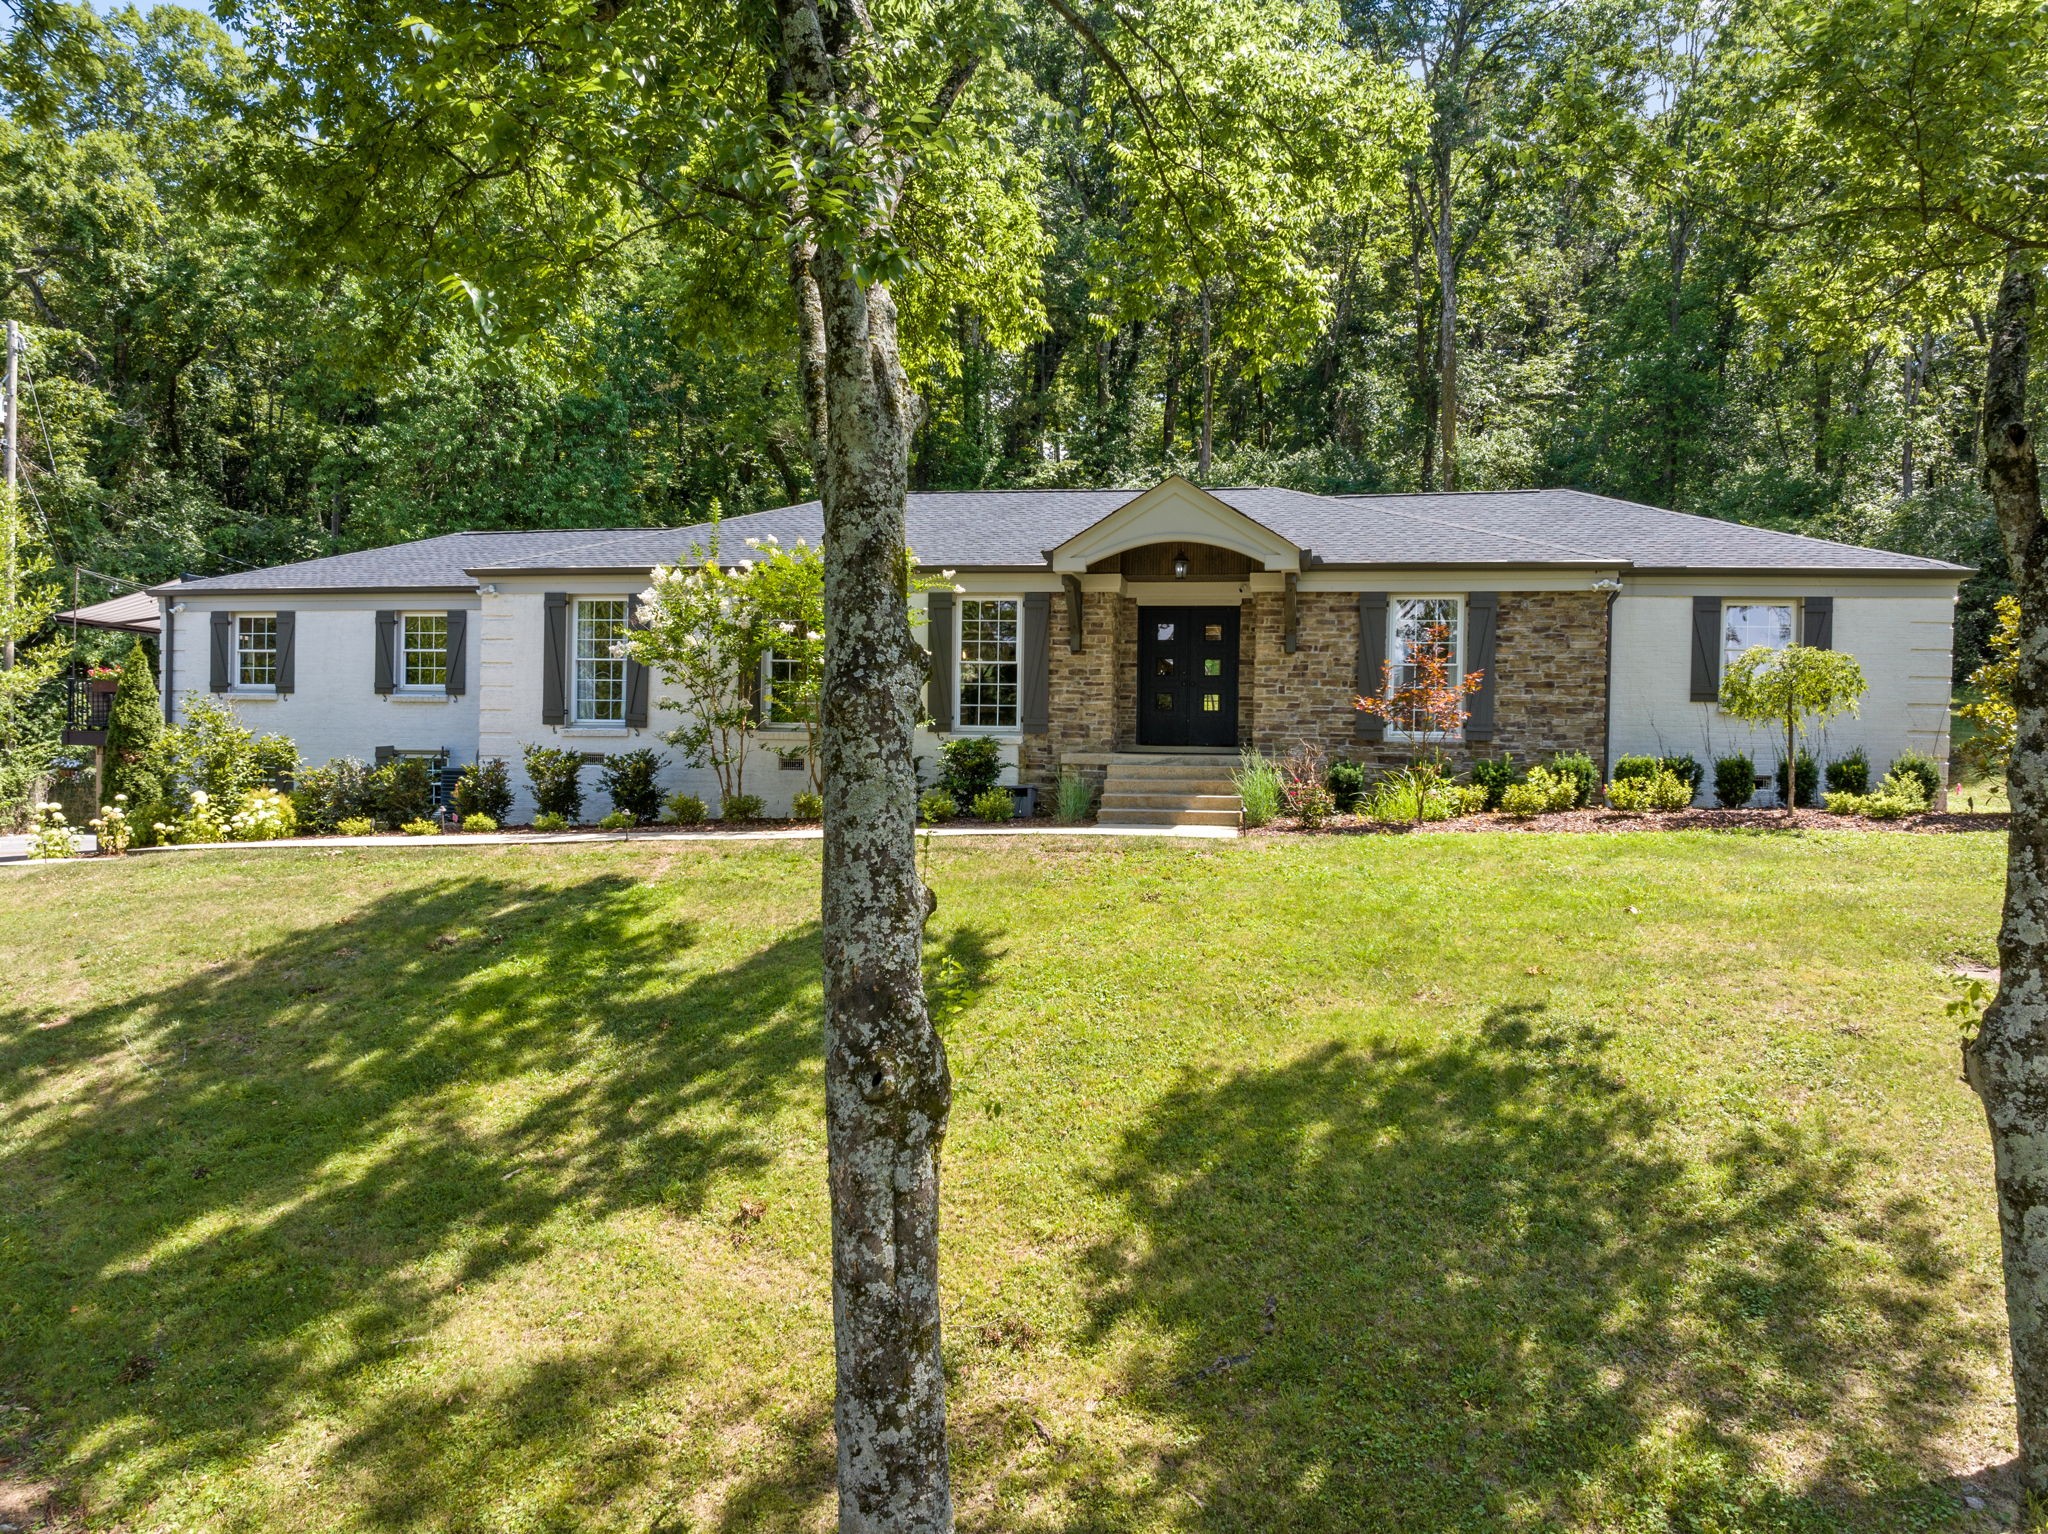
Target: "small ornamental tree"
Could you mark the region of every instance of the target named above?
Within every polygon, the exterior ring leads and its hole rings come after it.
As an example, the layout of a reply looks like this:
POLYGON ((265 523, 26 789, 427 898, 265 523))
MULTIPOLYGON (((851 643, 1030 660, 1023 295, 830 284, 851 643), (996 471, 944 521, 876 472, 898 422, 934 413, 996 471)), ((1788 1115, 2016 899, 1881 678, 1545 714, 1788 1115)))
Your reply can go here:
POLYGON ((1463 701, 1483 685, 1484 671, 1476 670, 1459 676, 1452 666, 1455 650, 1447 624, 1425 625, 1411 653, 1408 682, 1398 685, 1392 661, 1383 663, 1381 686, 1376 696, 1355 698, 1355 708, 1422 740, 1423 749, 1405 775, 1413 792, 1417 824, 1424 822, 1429 796, 1446 775, 1447 762, 1442 747, 1461 730, 1469 715, 1463 701))
POLYGON ((139 808, 165 798, 166 786, 156 768, 157 748, 163 729, 161 702, 155 679, 142 643, 138 639, 124 661, 110 707, 104 753, 102 800, 111 804, 116 794, 126 794, 130 805, 139 808))
POLYGON ((1967 682, 1975 695, 1958 710, 1959 715, 1972 721, 1977 726, 1974 736, 1959 747, 1959 753, 1982 773, 2004 775, 2009 763, 2018 718, 2012 694, 2018 673, 2021 611, 2017 597, 2006 595, 1996 601, 1996 624, 1989 640, 1991 655, 1970 674, 1967 682))
MULTIPOLYGON (((1728 665, 1721 684, 1719 706, 1732 717, 1751 722, 1781 725, 1784 731, 1783 762, 1796 763, 1798 738, 1809 724, 1855 711, 1867 685, 1858 663, 1842 652, 1795 644, 1778 649, 1754 645, 1728 665)), ((1796 778, 1787 784, 1785 810, 1790 816, 1796 796, 1796 778)))
POLYGON ((682 722, 662 735, 692 766, 709 767, 717 778, 722 802, 742 797, 749 744, 760 723, 758 684, 770 637, 750 576, 755 562, 745 558, 729 568, 719 564, 715 540, 711 550, 692 550, 693 562, 655 568, 636 605, 637 627, 626 642, 635 658, 661 676, 677 695, 661 699, 660 707, 680 713, 682 722))

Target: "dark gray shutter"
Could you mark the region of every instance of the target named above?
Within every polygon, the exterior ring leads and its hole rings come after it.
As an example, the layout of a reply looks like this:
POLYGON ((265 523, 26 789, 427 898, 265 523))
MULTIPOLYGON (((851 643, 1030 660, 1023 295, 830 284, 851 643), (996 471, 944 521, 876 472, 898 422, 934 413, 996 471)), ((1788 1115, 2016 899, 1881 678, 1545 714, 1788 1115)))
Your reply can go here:
POLYGON ((276 689, 280 695, 292 693, 295 689, 295 613, 291 611, 280 611, 275 614, 276 655, 276 689))
MULTIPOLYGON (((629 728, 645 728, 649 721, 649 684, 647 668, 637 657, 629 654, 626 661, 624 721, 629 728)), ((638 631, 642 626, 639 620, 637 599, 629 597, 627 601, 628 610, 627 625, 629 632, 638 631)))
MULTIPOLYGON (((1374 697, 1381 692, 1387 655, 1389 598, 1387 593, 1360 593, 1359 600, 1359 618, 1360 630, 1357 667, 1356 691, 1360 697, 1374 697)), ((1385 720, 1359 709, 1356 713, 1356 728, 1359 736, 1368 741, 1383 741, 1385 734, 1385 720)))
POLYGON ((215 612, 210 615, 211 657, 209 688, 213 693, 223 693, 229 690, 233 676, 233 615, 225 612, 215 612))
POLYGON ((396 757, 396 747, 388 745, 375 746, 373 752, 373 765, 379 767, 388 764, 396 757))
POLYGON ((1020 728, 1025 733, 1047 733, 1049 729, 1050 651, 1049 637, 1050 598, 1048 593, 1029 593, 1024 597, 1021 642, 1020 707, 1020 728))
POLYGON ((1832 631, 1834 611, 1834 599, 1830 596, 1814 596, 1803 599, 1802 643, 1811 648, 1832 649, 1832 631))
POLYGON ((378 610, 375 614, 374 690, 381 695, 393 693, 398 669, 398 636, 399 614, 392 610, 378 610))
POLYGON ((928 594, 928 622, 927 637, 931 658, 927 695, 927 707, 932 719, 932 729, 940 733, 953 728, 957 650, 955 631, 955 598, 953 593, 935 591, 928 594))
POLYGON ((460 696, 466 692, 466 638, 467 610, 448 610, 446 614, 445 691, 448 696, 460 696))
POLYGON ((1464 665, 1467 673, 1477 671, 1483 674, 1478 690, 1469 695, 1464 735, 1467 741, 1488 742, 1494 738, 1495 718, 1498 592, 1468 593, 1466 605, 1467 625, 1464 665))
POLYGON ((545 725, 563 725, 567 719, 566 690, 568 663, 568 596, 564 593, 547 593, 544 598, 543 673, 541 679, 542 720, 545 725))
POLYGON ((766 725, 772 700, 763 686, 764 674, 770 659, 769 653, 754 657, 751 663, 743 667, 739 681, 741 699, 747 710, 758 724, 766 725))
POLYGON ((1691 640, 1690 701, 1713 703, 1718 700, 1723 640, 1722 598, 1717 596, 1695 596, 1693 600, 1691 640))

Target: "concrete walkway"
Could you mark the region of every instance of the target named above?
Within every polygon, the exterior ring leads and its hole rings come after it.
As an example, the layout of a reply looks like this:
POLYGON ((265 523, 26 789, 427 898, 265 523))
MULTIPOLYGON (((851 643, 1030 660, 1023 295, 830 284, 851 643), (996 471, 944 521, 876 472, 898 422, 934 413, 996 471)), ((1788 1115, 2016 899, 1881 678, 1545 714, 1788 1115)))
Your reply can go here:
MULTIPOLYGON (((137 848, 132 855, 176 854, 220 850, 249 851, 322 849, 441 849, 534 844, 545 845, 624 842, 738 842, 819 840, 823 831, 814 825, 756 830, 686 830, 678 828, 550 833, 447 834, 415 837, 396 834, 356 837, 339 836, 290 838, 264 842, 228 842, 137 848)), ((1233 839, 1239 834, 1234 828, 1210 826, 1110 826, 1025 823, 1014 825, 942 826, 919 832, 941 838, 1028 837, 1233 839)), ((0 838, 0 862, 37 866, 57 866, 26 863, 27 836, 0 838)), ((89 835, 80 837, 81 845, 89 850, 93 840, 89 835)))

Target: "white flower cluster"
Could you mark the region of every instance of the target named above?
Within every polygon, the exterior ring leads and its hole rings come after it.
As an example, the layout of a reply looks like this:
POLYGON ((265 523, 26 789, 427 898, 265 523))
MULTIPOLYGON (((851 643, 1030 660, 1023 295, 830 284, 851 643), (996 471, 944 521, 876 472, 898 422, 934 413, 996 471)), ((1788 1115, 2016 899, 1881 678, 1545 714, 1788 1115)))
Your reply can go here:
POLYGON ((44 800, 33 807, 34 821, 31 828, 31 838, 27 856, 32 859, 61 859, 76 856, 78 851, 77 842, 63 812, 53 803, 44 800))

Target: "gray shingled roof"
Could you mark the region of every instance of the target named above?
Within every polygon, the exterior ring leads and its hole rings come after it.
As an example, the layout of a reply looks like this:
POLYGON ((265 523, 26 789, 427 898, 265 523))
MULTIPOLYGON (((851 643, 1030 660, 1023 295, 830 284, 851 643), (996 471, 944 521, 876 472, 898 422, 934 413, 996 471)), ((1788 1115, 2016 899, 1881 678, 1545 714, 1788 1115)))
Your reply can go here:
MULTIPOLYGON (((1270 487, 1213 489, 1219 499, 1307 551, 1323 566, 1433 565, 1626 567, 1641 570, 1956 574, 1961 566, 1684 514, 1573 490, 1329 497, 1270 487)), ((473 589, 479 573, 638 571, 685 557, 712 538, 710 524, 663 530, 574 529, 460 534, 181 584, 180 592, 473 589)), ((1029 568, 1044 564, 1044 554, 1144 492, 1133 490, 998 490, 912 493, 907 508, 909 542, 926 568, 1029 568)), ((725 519, 717 530, 728 554, 749 538, 818 541, 823 529, 820 504, 811 502, 725 519)))

